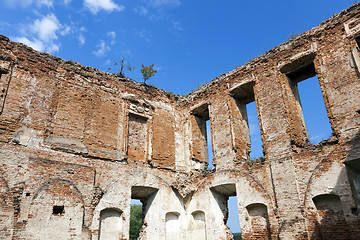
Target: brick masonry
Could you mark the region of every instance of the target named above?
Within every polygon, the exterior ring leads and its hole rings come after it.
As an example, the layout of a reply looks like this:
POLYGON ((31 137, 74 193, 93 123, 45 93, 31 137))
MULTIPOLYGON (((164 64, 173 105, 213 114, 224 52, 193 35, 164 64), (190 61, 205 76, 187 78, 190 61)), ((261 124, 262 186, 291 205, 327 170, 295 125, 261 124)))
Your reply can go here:
POLYGON ((131 198, 140 199, 143 203, 144 222, 140 239, 233 239, 226 223, 228 212, 227 199, 236 195, 243 239, 360 239, 360 42, 360 4, 356 4, 311 29, 242 66, 217 78, 186 96, 180 96, 89 67, 38 52, 22 44, 12 42, 4 36, 0 37, 0 239, 128 239, 131 198), (318 77, 333 135, 315 146, 310 143, 297 95, 295 82, 315 73, 318 77), (256 103, 265 158, 260 161, 249 160, 250 143, 245 104, 254 99, 256 103), (207 138, 211 138, 215 170, 208 170, 207 138), (206 136, 205 123, 209 119, 211 126, 211 136, 206 136))

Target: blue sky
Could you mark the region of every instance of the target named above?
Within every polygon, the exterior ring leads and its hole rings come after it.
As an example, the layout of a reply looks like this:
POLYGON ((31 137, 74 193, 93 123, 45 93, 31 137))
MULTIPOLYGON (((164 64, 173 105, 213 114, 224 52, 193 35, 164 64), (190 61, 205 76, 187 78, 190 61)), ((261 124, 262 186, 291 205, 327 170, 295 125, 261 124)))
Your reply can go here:
POLYGON ((45 51, 62 58, 79 62, 84 65, 98 68, 107 72, 109 67, 114 69, 113 62, 123 57, 133 66, 138 66, 134 71, 125 74, 137 81, 141 81, 140 66, 142 62, 146 65, 154 64, 158 72, 151 80, 154 85, 177 94, 186 94, 223 73, 227 72, 287 40, 290 34, 303 32, 319 24, 324 20, 353 4, 355 0, 315 0, 291 1, 287 0, 269 1, 247 1, 231 0, 221 1, 149 0, 0 0, 2 8, 0 19, 0 33, 15 41, 20 41, 40 51, 45 51))
MULTIPOLYGON (((125 75, 137 81, 141 81, 140 66, 142 62, 146 65, 154 64, 158 72, 150 81, 153 85, 178 94, 186 94, 220 75, 246 63, 247 61, 288 40, 289 35, 306 31, 356 2, 352 0, 308 0, 296 1, 282 0, 266 1, 262 0, 252 1, 227 0, 223 1, 146 0, 0 0, 2 11, 0 17, 0 34, 7 36, 12 40, 22 42, 40 51, 44 51, 61 58, 74 61, 106 71, 110 68, 116 68, 113 63, 123 57, 133 66, 138 66, 131 72, 125 72, 125 75)), ((325 117, 318 117, 318 110, 311 107, 321 105, 321 96, 315 100, 310 100, 309 111, 303 111, 309 132, 314 130, 310 137, 314 143, 329 137, 329 130, 322 130, 329 120, 325 117), (307 116, 315 117, 316 121, 307 120, 307 116)), ((254 148, 253 157, 261 156, 261 143, 258 126, 252 119, 256 119, 256 109, 248 109, 249 124, 254 148)), ((313 94, 306 82, 299 87, 301 100, 306 99, 313 94)), ((240 230, 236 227, 230 227, 236 232, 240 230)), ((303 102, 304 109, 307 103, 303 102)))

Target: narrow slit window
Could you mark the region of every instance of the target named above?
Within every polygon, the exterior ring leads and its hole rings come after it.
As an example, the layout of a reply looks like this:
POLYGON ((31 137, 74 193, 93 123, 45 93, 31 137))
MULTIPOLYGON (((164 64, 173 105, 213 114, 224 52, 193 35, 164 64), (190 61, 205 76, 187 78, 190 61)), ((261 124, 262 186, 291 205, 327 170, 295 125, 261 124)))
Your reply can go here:
POLYGON ((287 74, 287 76, 290 82, 299 112, 300 118, 303 123, 303 128, 307 136, 308 140, 311 144, 317 144, 326 139, 330 138, 332 134, 331 126, 328 118, 321 90, 317 76, 315 70, 314 64, 312 63, 287 74))
POLYGON ((263 155, 263 151, 261 135, 259 124, 259 123, 255 101, 246 104, 249 131, 251 146, 250 159, 255 161, 256 160, 264 157, 263 155))
POLYGON ((208 160, 208 165, 207 169, 209 170, 214 169, 213 160, 213 153, 212 148, 211 133, 210 120, 207 120, 206 123, 206 131, 207 137, 206 135, 207 143, 208 160))

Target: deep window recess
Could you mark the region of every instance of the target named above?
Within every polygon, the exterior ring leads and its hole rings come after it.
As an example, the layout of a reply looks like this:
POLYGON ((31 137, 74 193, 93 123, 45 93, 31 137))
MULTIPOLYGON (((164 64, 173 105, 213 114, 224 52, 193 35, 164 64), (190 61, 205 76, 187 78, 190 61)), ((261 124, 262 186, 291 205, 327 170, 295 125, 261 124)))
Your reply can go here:
POLYGON ((262 142, 256 105, 254 95, 253 82, 249 82, 238 87, 232 90, 231 93, 236 102, 244 128, 244 135, 248 144, 250 148, 249 156, 251 160, 256 160, 264 157, 263 152, 262 142))
POLYGON ((328 119, 322 94, 315 70, 314 64, 311 61, 311 63, 287 74, 296 102, 299 112, 301 120, 303 123, 304 130, 307 135, 308 141, 313 144, 317 144, 323 140, 331 137, 332 133, 331 126, 328 119))
POLYGON ((53 206, 53 213, 51 214, 56 215, 60 215, 65 213, 64 208, 64 206, 53 206))
POLYGON ((130 221, 130 225, 129 230, 130 240, 134 240, 138 239, 140 232, 141 228, 144 227, 143 225, 146 214, 150 207, 152 202, 154 199, 158 190, 158 189, 150 187, 140 186, 133 186, 131 190, 131 198, 130 221))
MULTIPOLYGON (((212 163, 213 163, 213 154, 212 149, 210 120, 209 109, 210 106, 207 104, 205 104, 193 110, 192 111, 192 115, 196 118, 197 126, 193 126, 198 128, 196 132, 200 132, 202 136, 201 137, 200 139, 203 139, 204 143, 202 144, 200 143, 204 149, 203 151, 204 153, 205 160, 208 164, 207 169, 213 169, 214 167, 212 163)), ((197 134, 194 131, 193 134, 197 134)))
POLYGON ((360 71, 359 73, 360 65, 360 36, 358 36, 354 38, 356 45, 356 47, 352 49, 351 48, 350 57, 350 66, 355 69, 358 76, 359 78, 360 76, 360 71))
POLYGON ((358 51, 360 51, 360 36, 358 36, 355 38, 356 44, 358 51))
POLYGON ((234 235, 235 239, 239 239, 240 233, 240 226, 239 213, 237 201, 236 189, 236 185, 234 184, 222 184, 224 185, 219 185, 211 188, 211 190, 213 194, 219 201, 218 203, 222 202, 226 202, 226 204, 223 204, 219 205, 219 206, 225 214, 226 213, 224 217, 226 221, 226 224, 234 235))

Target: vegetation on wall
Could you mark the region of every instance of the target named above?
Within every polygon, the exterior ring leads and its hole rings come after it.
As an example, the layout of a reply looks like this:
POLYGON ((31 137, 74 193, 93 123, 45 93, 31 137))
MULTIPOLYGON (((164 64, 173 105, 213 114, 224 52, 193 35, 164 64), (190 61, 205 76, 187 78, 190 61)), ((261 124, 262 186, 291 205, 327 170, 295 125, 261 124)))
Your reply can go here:
POLYGON ((131 205, 130 216, 130 230, 129 234, 130 236, 130 240, 134 240, 138 239, 141 227, 142 227, 142 205, 131 205))
MULTIPOLYGON (((119 60, 121 61, 114 61, 114 68, 108 68, 109 71, 112 71, 120 77, 125 77, 124 71, 127 70, 127 71, 131 71, 135 69, 136 67, 137 66, 132 66, 126 61, 124 57, 119 60)), ((147 66, 142 63, 140 71, 141 71, 143 78, 143 83, 146 84, 146 81, 157 73, 157 70, 154 69, 154 64, 147 66)))

